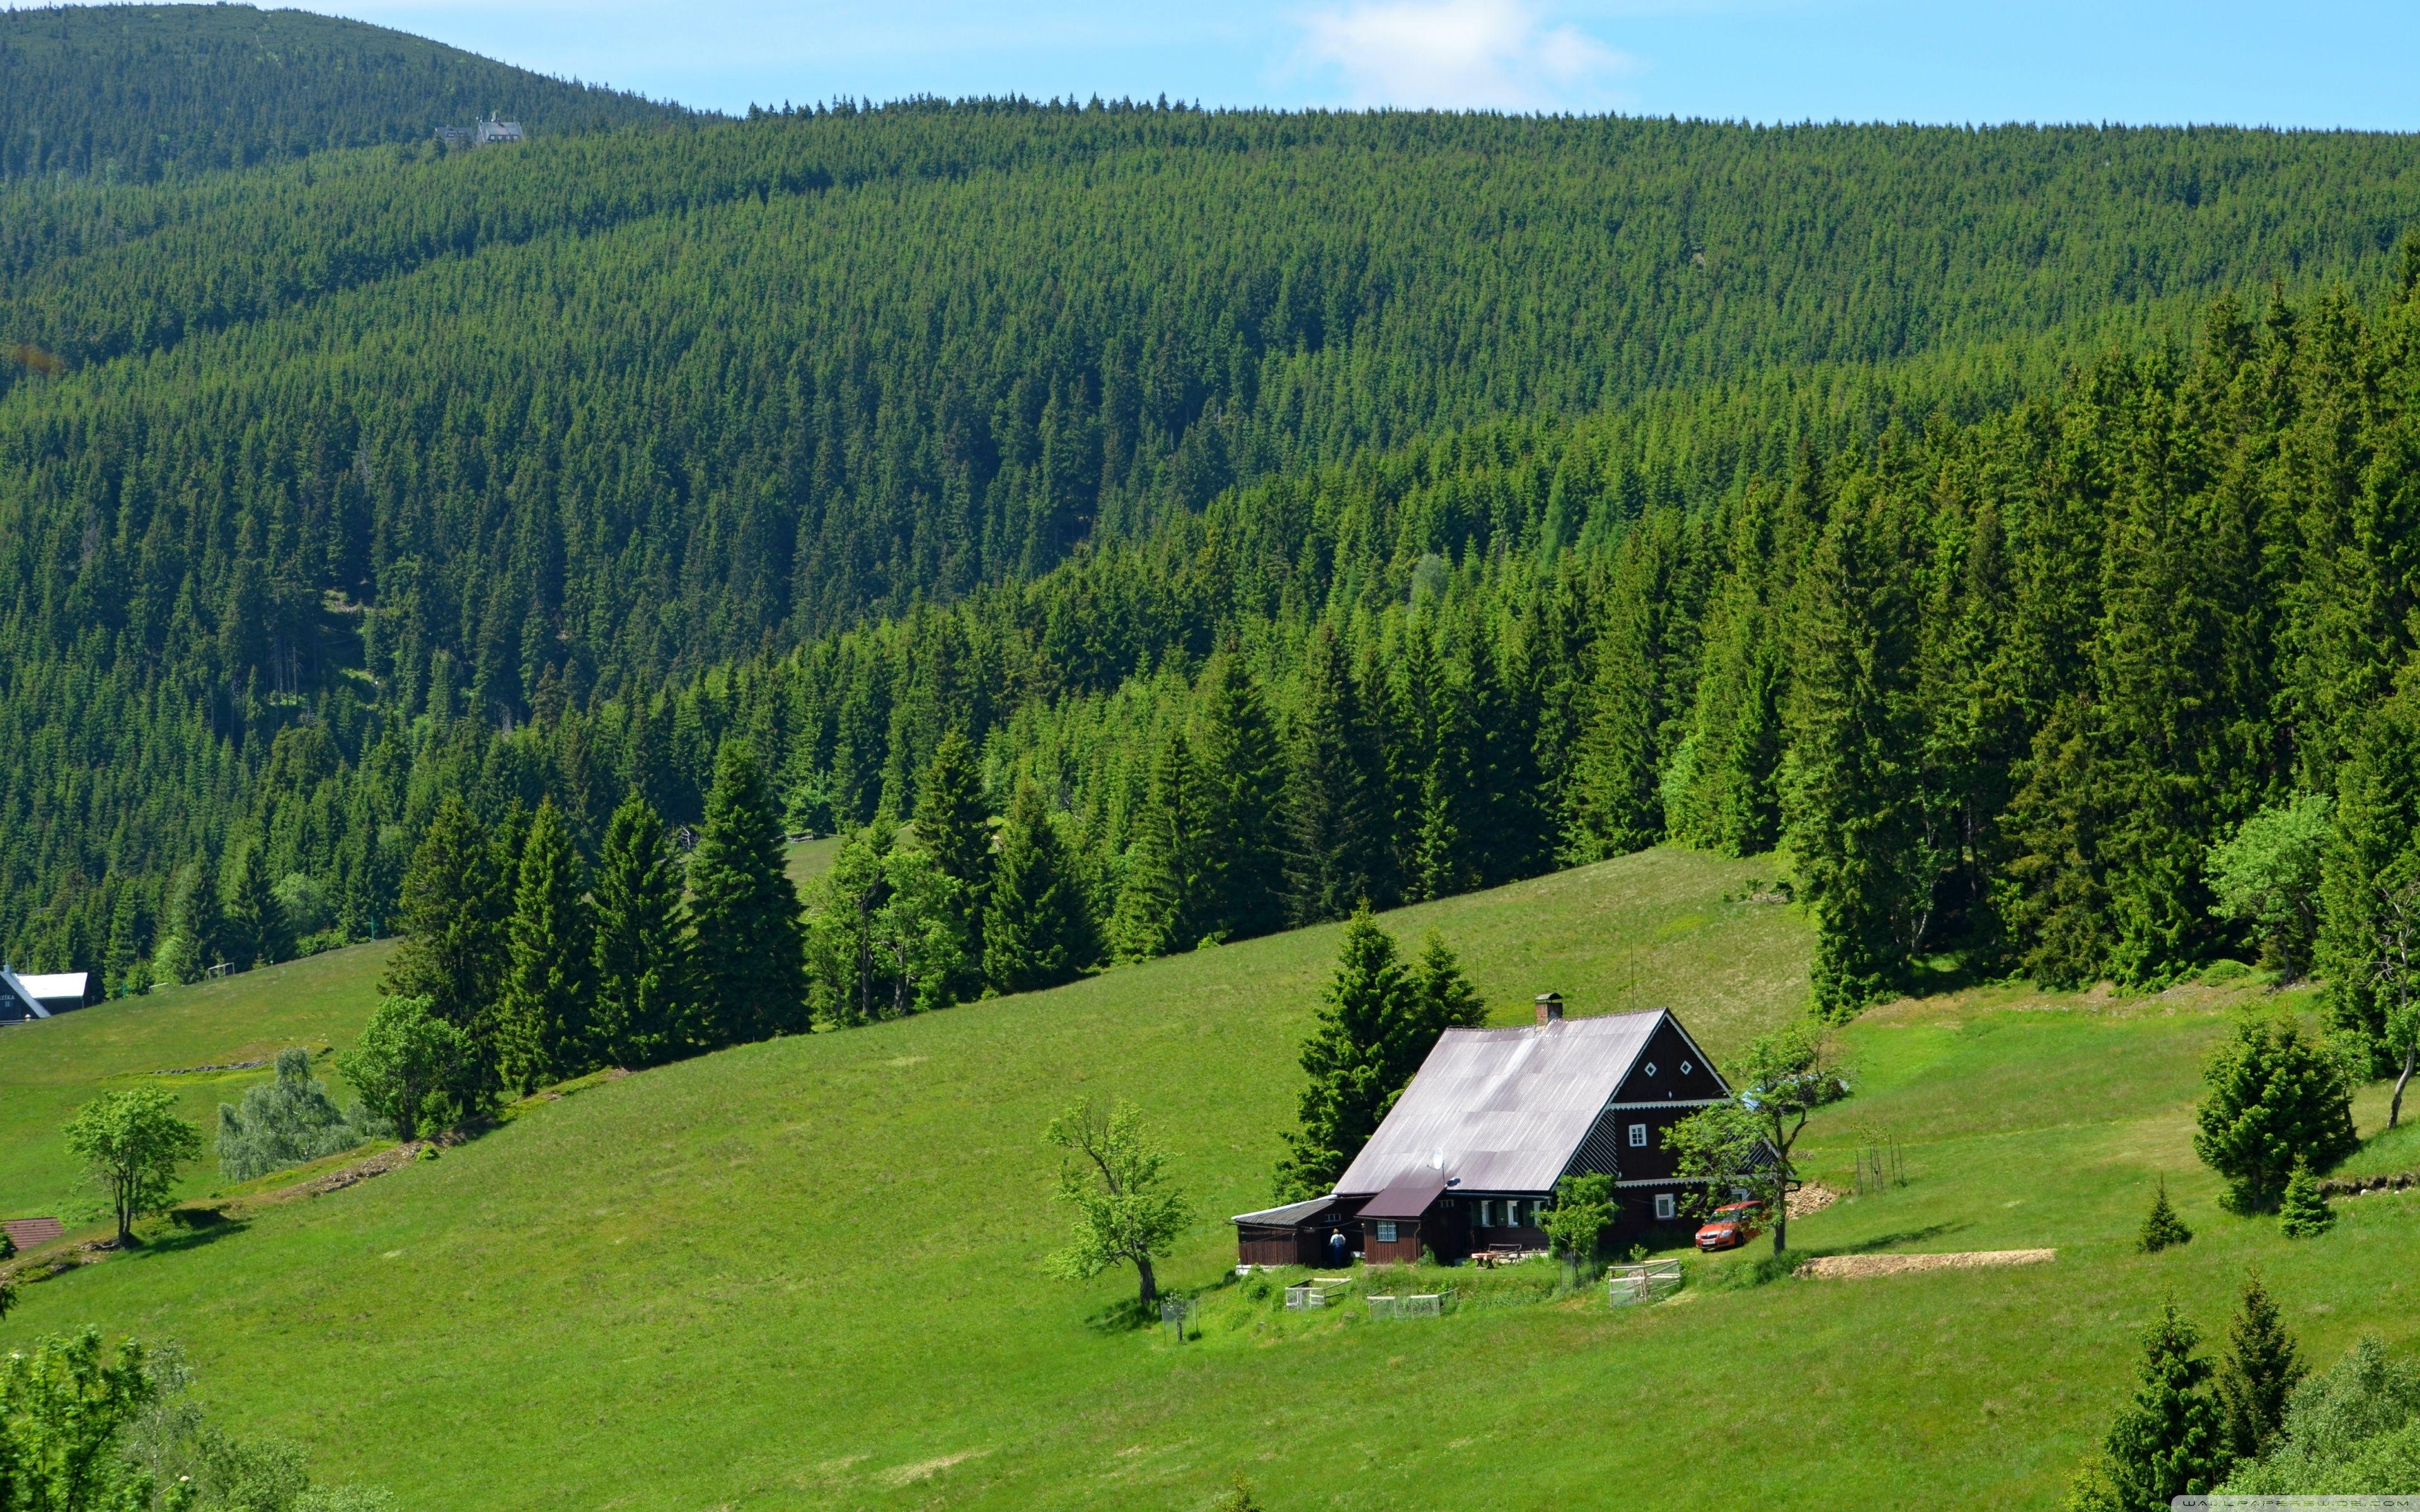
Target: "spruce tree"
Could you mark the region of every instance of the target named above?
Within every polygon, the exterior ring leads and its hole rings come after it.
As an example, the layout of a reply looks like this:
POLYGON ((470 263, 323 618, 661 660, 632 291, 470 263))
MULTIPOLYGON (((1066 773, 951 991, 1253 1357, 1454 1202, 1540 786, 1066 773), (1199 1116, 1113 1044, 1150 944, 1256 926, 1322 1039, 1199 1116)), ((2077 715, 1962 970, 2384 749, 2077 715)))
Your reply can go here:
POLYGON ((226 932, 216 880, 216 869, 207 856, 182 868, 177 875, 167 914, 168 925, 160 949, 161 973, 170 980, 188 983, 203 980, 210 968, 227 958, 226 932))
POLYGON ((984 907, 994 866, 991 812, 985 799, 974 746, 961 731, 953 730, 942 738, 920 785, 914 822, 917 847, 930 856, 942 873, 956 881, 963 917, 958 920, 970 964, 981 961, 984 907))
POLYGON ((611 1063, 633 1069, 673 1059, 690 1050, 689 956, 680 863, 662 820, 635 792, 612 814, 594 882, 596 1029, 602 1057, 611 1063))
POLYGON ((1051 819, 1048 805, 1039 789, 1028 781, 1016 787, 1002 832, 986 914, 985 968, 989 984, 1001 993, 1033 992, 1074 980, 1099 958, 1100 946, 1089 906, 1070 856, 1051 819))
POLYGON ((1415 1067, 1434 1046, 1437 1036, 1450 1027, 1481 1028, 1486 1026, 1486 1004, 1460 970, 1458 960, 1438 931, 1432 929, 1424 938, 1420 956, 1411 968, 1413 1014, 1418 1041, 1410 1047, 1415 1067))
POLYGON ((2150 1254, 2190 1242, 2194 1236, 2170 1203, 2163 1176, 2159 1180, 2154 1202, 2138 1234, 2137 1248, 2142 1253, 2150 1254))
POLYGON ((2296 1165, 2327 1167, 2350 1153, 2357 1144, 2350 1111, 2350 1092, 2338 1063, 2288 1016, 2247 1018, 2216 1052, 2205 1072, 2206 1094, 2196 1111, 2195 1153, 2227 1181, 2226 1207, 2242 1214, 2275 1211, 2296 1165))
POLYGON ((264 846, 256 841, 243 846, 227 881, 225 902, 225 933, 232 959, 240 970, 283 961, 293 956, 293 939, 270 875, 264 846))
POLYGON ((498 1011, 499 1069, 506 1083, 526 1094, 548 1083, 583 1074, 598 1063, 594 1030, 596 942, 585 872, 565 821, 551 798, 542 799, 522 844, 514 910, 508 928, 510 963, 498 1011))
POLYGON ((688 869, 695 940, 694 977, 700 1028, 708 1048, 803 1031, 808 1026, 799 901, 786 872, 780 817, 752 751, 744 741, 726 740, 717 761, 700 839, 688 869))
POLYGON ((2288 1399, 2306 1372, 2294 1339, 2283 1327, 2277 1304, 2256 1276, 2246 1280, 2228 1335, 2226 1351, 2217 1367, 2215 1384, 2221 1408, 2225 1441, 2228 1453, 2237 1460, 2256 1460, 2266 1457, 2283 1430, 2288 1399))
POLYGON ((2110 1479, 2124 1512, 2160 1512, 2177 1496, 2207 1494, 2226 1472, 2227 1460, 2220 1412, 2209 1386, 2212 1366, 2194 1354, 2200 1335, 2178 1314, 2172 1298, 2145 1335, 2134 1398, 2118 1413, 2104 1443, 2110 1479))
POLYGON ((2288 1239, 2318 1237, 2332 1228, 2336 1218, 2306 1157, 2297 1154, 2279 1205, 2279 1231, 2288 1239))
POLYGON ((2332 1029, 2365 1051, 2374 1072, 2385 1071, 2386 1010, 2373 964, 2380 957, 2383 918, 2393 894, 2420 876, 2420 683, 2412 683, 2359 717, 2347 759, 2337 773, 2334 840, 2323 855, 2315 973, 2324 980, 2332 1029))
POLYGON ((1388 902, 1384 770, 1377 738, 1333 625, 1324 620, 1312 632, 1307 656, 1288 786, 1290 830, 1289 886, 1292 916, 1298 924, 1342 918, 1365 902, 1388 902))
POLYGON ((1140 960, 1195 948, 1215 929, 1216 879, 1206 844, 1205 825, 1206 793, 1185 733, 1176 730, 1161 747, 1141 808, 1136 816, 1132 868, 1111 925, 1112 939, 1122 959, 1140 960))
POLYGON ((1276 1173, 1281 1201, 1326 1194, 1366 1143, 1419 1063, 1412 1047, 1419 1041, 1415 983, 1399 958, 1396 944, 1363 905, 1344 925, 1336 972, 1325 991, 1313 1028, 1301 1048, 1300 1062, 1310 1080, 1299 1103, 1299 1128, 1287 1135, 1288 1149, 1276 1173))
POLYGON ((1231 650, 1213 657, 1202 677, 1197 748, 1202 788, 1202 844, 1216 882, 1209 910, 1211 927, 1237 940, 1282 929, 1286 915, 1283 810, 1286 768, 1282 748, 1261 691, 1238 654, 1231 650))
POLYGON ((1808 601, 1799 634, 1800 669, 1793 685, 1793 779, 1785 795, 1791 848, 1818 926, 1812 978, 1818 1007, 1836 1014, 1853 1011, 1893 988, 1910 953, 1923 943, 1919 924, 1929 911, 1931 881, 1920 781, 1922 729, 1914 691, 1916 615, 1900 558, 1900 521, 1891 508, 1878 503, 1836 513, 1819 544, 1805 584, 1808 601))
POLYGON ((509 955, 506 925, 510 911, 508 864, 488 834, 455 795, 442 797, 404 877, 396 922, 403 937, 390 962, 380 988, 385 995, 425 998, 429 1012, 468 1036, 471 1053, 464 1085, 481 1096, 495 1085, 497 1056, 495 1012, 509 955))

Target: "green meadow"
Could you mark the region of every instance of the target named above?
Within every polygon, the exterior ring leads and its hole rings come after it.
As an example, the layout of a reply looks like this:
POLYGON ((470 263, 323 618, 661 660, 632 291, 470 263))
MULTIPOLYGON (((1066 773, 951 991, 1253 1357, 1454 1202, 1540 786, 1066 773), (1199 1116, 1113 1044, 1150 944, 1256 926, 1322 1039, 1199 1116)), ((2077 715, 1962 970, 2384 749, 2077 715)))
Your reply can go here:
MULTIPOLYGON (((228 1425, 302 1443, 323 1477, 380 1482, 427 1508, 1205 1507, 1240 1473, 1265 1506, 2052 1506, 2131 1374, 2134 1333, 2165 1293, 2214 1328, 2248 1268, 2266 1275, 2310 1353, 2327 1360, 2366 1330, 2409 1347, 2420 1196, 2350 1199, 2333 1235, 2288 1244, 2267 1224, 2224 1217, 2189 1145, 2199 1063, 2259 988, 2195 985, 2129 1001, 1995 987, 1876 1009, 1841 1036, 1862 1091, 1807 1134, 1816 1171, 1849 1189, 1860 1148, 1895 1142, 1908 1177, 1792 1226, 1795 1244, 1818 1251, 2058 1248, 2053 1264, 1859 1281, 1749 1283, 1751 1255, 1697 1260, 1677 1300, 1617 1313, 1597 1293, 1559 1299, 1544 1267, 1455 1275, 1466 1305, 1441 1319, 1370 1322, 1357 1292, 1327 1313, 1285 1314, 1274 1288, 1233 1279, 1230 1213, 1261 1205, 1300 1081, 1293 1057, 1335 949, 1330 926, 1119 969, 1065 988, 851 1031, 762 1043, 585 1088, 432 1160, 329 1196, 276 1208, 27 1288, 0 1344, 83 1324, 181 1342, 228 1425), (1163 1276, 1202 1302, 1198 1337, 1117 1326, 1126 1275, 1072 1287, 1042 1273, 1063 1228, 1040 1127, 1067 1099, 1128 1096, 1147 1109, 1199 1215, 1163 1276), (2136 1257, 2130 1240, 2160 1171, 2198 1238, 2180 1252, 2136 1257)), ((1407 949, 1434 926, 1456 948, 1502 1024, 1553 987, 1580 1013, 1670 1005, 1719 1060, 1804 1001, 1807 927, 1796 908, 1730 901, 1761 867, 1665 849, 1388 916, 1407 949)), ((351 951, 43 1026, 85 1038, 0 1034, 10 1198, 55 1188, 57 1159, 19 1153, 99 1078, 341 1035, 367 1011, 377 957, 351 951), (250 1016, 196 1006, 243 988, 250 1016), (54 1101, 39 1118, 18 1112, 21 1086, 54 1101)), ((2354 1157, 2400 1168, 2401 1131, 2354 1157)), ((2365 1133, 2384 1121, 2381 1088, 2357 1105, 2365 1133)))

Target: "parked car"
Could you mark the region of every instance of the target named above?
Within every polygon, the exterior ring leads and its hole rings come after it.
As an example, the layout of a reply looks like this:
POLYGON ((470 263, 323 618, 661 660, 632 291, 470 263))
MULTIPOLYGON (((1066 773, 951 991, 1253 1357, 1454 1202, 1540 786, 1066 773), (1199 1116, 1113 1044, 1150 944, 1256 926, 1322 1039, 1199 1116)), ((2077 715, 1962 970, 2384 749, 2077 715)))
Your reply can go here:
POLYGON ((1715 1210, 1707 1223, 1699 1228, 1694 1238, 1700 1251, 1711 1252, 1739 1247, 1761 1233, 1762 1220, 1761 1205, 1752 1201, 1742 1201, 1725 1205, 1715 1210))

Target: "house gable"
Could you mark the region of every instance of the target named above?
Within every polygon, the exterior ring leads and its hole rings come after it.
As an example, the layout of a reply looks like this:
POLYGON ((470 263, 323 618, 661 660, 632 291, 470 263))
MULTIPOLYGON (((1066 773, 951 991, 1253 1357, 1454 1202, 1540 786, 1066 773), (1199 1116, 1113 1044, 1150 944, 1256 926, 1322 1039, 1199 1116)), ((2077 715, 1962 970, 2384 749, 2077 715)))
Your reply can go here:
POLYGON ((1630 1066, 1610 1102, 1615 1106, 1669 1103, 1702 1103, 1727 1097, 1730 1088, 1677 1021, 1668 1012, 1664 1015, 1630 1066))

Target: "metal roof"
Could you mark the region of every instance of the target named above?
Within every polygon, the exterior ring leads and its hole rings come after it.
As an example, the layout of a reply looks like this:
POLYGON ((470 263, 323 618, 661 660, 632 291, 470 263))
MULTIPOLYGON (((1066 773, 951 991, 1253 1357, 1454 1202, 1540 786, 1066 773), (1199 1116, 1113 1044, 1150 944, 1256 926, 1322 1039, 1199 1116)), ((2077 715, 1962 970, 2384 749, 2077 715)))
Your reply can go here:
POLYGON ((1336 1198, 1330 1195, 1273 1209, 1235 1215, 1230 1221, 1238 1224, 1251 1224, 1274 1227, 1296 1227, 1335 1204, 1336 1198))
POLYGON ((46 1001, 67 999, 81 1002, 86 991, 88 973, 83 972, 34 975, 18 975, 17 980, 31 997, 46 1001))
POLYGON ((1553 1022, 1516 1029, 1447 1029, 1377 1131, 1336 1184, 1340 1195, 1377 1194, 1415 1171, 1452 1179, 1467 1192, 1541 1192, 1549 1191, 1668 1012, 1657 1011, 1553 1022))
POLYGON ((1417 1167, 1397 1178, 1363 1206, 1357 1216, 1364 1219, 1380 1218, 1417 1219, 1427 1211, 1448 1186, 1448 1179, 1442 1172, 1417 1167))

